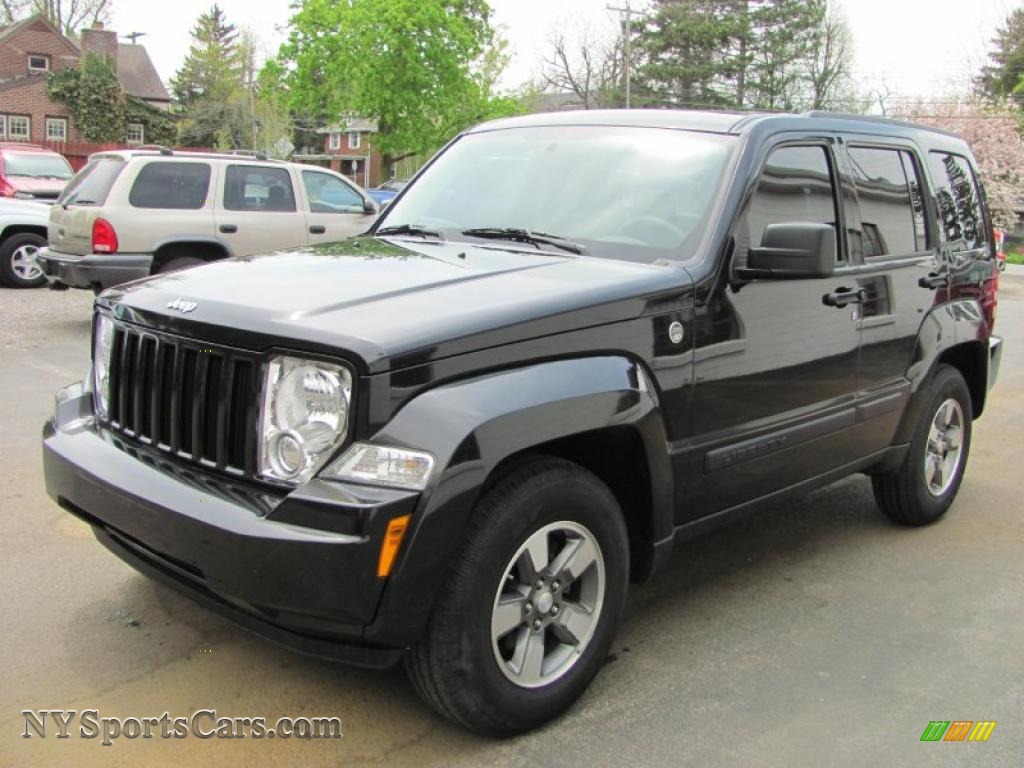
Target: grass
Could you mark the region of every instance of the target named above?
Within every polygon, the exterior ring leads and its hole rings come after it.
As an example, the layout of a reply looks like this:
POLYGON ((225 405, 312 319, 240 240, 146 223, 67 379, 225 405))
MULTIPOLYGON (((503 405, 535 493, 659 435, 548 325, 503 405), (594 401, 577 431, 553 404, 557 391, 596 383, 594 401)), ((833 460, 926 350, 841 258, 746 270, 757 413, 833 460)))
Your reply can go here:
POLYGON ((1024 265, 1024 252, 1020 251, 1009 251, 1006 253, 1007 261, 1009 264, 1024 265))

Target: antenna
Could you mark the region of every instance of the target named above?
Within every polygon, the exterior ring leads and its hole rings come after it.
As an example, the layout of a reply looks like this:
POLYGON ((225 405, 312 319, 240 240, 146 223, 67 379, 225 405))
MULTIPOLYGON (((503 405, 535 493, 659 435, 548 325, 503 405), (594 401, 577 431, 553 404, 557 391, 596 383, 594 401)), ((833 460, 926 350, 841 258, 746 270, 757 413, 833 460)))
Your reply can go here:
POLYGON ((137 38, 148 35, 144 32, 133 32, 120 36, 131 41, 132 44, 136 44, 137 38))

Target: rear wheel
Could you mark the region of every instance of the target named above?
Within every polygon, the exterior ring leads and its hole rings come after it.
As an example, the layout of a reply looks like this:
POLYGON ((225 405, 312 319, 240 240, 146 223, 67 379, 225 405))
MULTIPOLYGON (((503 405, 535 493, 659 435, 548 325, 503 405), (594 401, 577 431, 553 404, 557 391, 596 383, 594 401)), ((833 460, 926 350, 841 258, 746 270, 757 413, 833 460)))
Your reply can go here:
POLYGON ((965 471, 970 445, 972 427, 970 394, 961 372, 949 365, 940 365, 918 394, 914 412, 915 426, 906 457, 897 471, 873 476, 872 481, 875 498, 883 512, 894 521, 906 525, 919 526, 935 522, 948 510, 958 491, 965 471))
POLYGON ((540 459, 525 464, 496 484, 480 501, 467 528, 459 559, 449 576, 425 635, 406 657, 407 672, 421 696, 444 716, 475 731, 493 735, 506 735, 531 729, 561 714, 583 693, 606 659, 624 602, 628 579, 628 539, 619 504, 601 480, 577 465, 559 459, 540 459))
POLYGON ((45 277, 36 260, 37 252, 48 243, 45 237, 31 233, 15 234, 0 244, 0 280, 4 285, 14 288, 32 288, 42 286, 46 282, 45 277))

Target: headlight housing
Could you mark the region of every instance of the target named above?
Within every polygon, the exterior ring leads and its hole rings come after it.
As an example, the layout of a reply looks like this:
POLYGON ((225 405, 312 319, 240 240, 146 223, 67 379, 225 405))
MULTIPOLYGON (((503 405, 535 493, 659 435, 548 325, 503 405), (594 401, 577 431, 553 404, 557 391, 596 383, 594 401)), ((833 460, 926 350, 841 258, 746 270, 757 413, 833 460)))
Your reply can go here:
POLYGON ((101 419, 107 419, 109 412, 111 355, 112 351, 114 331, 113 321, 106 315, 97 312, 94 328, 93 364, 92 368, 94 399, 95 410, 101 419))
POLYGON ((364 443, 355 443, 325 470, 322 476, 326 478, 375 485, 381 485, 422 491, 426 486, 435 463, 434 455, 423 451, 364 443))
POLYGON ((276 356, 268 363, 264 380, 260 438, 259 469, 262 476, 269 479, 299 484, 308 480, 343 442, 347 433, 352 390, 352 375, 344 366, 290 356, 276 356))

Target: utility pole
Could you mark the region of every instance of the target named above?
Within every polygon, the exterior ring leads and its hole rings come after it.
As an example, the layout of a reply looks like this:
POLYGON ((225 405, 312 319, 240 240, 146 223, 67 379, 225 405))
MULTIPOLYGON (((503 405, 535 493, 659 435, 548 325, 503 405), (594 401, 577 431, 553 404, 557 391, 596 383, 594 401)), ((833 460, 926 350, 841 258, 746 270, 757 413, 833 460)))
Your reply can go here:
POLYGON ((625 7, 606 6, 607 10, 624 14, 624 63, 625 85, 625 105, 626 109, 631 108, 631 88, 630 53, 631 23, 633 10, 630 5, 629 0, 627 0, 625 7))

